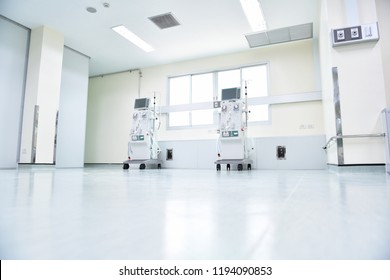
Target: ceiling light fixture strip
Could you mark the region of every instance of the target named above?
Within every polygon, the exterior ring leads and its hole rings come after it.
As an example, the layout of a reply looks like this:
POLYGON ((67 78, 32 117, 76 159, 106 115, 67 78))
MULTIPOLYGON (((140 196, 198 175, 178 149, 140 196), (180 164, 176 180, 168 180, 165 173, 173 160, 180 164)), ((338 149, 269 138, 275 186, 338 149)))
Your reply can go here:
POLYGON ((118 34, 132 43, 146 52, 150 52, 154 51, 154 48, 139 37, 123 25, 119 25, 119 26, 112 27, 111 29, 118 34))
POLYGON ((267 25, 264 16, 261 6, 258 0, 240 0, 242 8, 252 29, 252 31, 263 31, 267 29, 267 25))

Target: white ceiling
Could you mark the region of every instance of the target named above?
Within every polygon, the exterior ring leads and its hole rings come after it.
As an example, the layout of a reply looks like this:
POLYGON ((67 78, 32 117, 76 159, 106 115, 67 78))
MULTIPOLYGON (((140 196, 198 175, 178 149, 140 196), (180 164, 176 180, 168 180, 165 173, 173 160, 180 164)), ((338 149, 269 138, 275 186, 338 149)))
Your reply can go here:
MULTIPOLYGON (((91 76, 158 65, 234 52, 250 50, 244 34, 252 32, 241 7, 239 0, 65 0, 0 0, 0 14, 31 29, 44 25, 64 34, 65 45, 91 57, 90 66, 90 72, 91 76), (155 48, 155 52, 146 53, 119 36, 110 28, 122 24, 127 27, 155 48), (161 14, 171 12, 182 25, 166 29, 160 29, 147 18, 161 14), (93 7, 97 9, 97 13, 93 14, 87 12, 86 7, 93 7), (103 2, 110 3, 109 9, 103 6, 103 2)), ((313 22, 314 28, 314 37, 318 32, 319 4, 320 0, 260 0, 269 30, 306 23, 313 22)))

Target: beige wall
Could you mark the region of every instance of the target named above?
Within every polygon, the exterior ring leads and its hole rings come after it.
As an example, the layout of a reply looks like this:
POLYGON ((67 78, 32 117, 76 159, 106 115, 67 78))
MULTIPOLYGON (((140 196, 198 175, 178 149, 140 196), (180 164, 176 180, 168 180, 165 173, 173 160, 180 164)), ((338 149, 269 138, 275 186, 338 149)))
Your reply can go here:
MULTIPOLYGON (((225 69, 233 67, 265 62, 269 62, 270 78, 270 95, 284 95, 311 92, 320 90, 318 83, 318 70, 315 62, 317 51, 315 42, 311 40, 300 41, 249 50, 245 52, 219 56, 142 69, 142 77, 140 83, 141 89, 140 93, 141 97, 152 97, 155 91, 157 98, 157 104, 162 106, 166 105, 167 97, 167 76, 204 72, 225 69)), ((131 123, 131 116, 134 99, 138 97, 139 75, 138 71, 123 73, 91 78, 89 87, 86 147, 86 162, 120 162, 126 159, 128 135, 131 123)), ((271 121, 267 124, 249 125, 249 135, 255 137, 316 135, 324 134, 322 107, 321 101, 271 105, 271 121)), ((216 127, 187 129, 166 129, 166 117, 161 115, 161 128, 159 132, 159 140, 176 140, 217 139, 216 127)))

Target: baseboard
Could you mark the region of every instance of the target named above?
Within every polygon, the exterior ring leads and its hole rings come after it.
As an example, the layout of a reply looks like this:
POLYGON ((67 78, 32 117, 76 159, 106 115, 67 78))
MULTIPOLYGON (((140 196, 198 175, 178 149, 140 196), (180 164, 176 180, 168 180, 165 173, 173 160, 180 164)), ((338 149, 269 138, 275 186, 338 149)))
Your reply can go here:
POLYGON ((345 164, 341 165, 333 164, 328 164, 328 170, 334 172, 338 173, 349 172, 354 172, 381 173, 386 173, 386 168, 385 164, 381 163, 375 163, 373 164, 345 164))

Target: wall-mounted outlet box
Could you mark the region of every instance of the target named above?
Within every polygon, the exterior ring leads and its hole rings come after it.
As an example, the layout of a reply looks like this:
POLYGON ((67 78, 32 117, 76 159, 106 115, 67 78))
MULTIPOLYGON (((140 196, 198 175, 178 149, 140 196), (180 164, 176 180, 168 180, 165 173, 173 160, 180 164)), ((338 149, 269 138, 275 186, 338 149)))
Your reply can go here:
POLYGON ((371 41, 378 41, 379 39, 378 23, 365 24, 351 27, 340 28, 336 29, 332 29, 332 37, 333 47, 351 44, 360 43, 371 41))
POLYGON ((166 159, 167 161, 172 160, 173 160, 173 149, 167 149, 166 152, 166 159))
POLYGON ((277 146, 276 149, 276 159, 279 160, 286 160, 286 146, 277 146))

